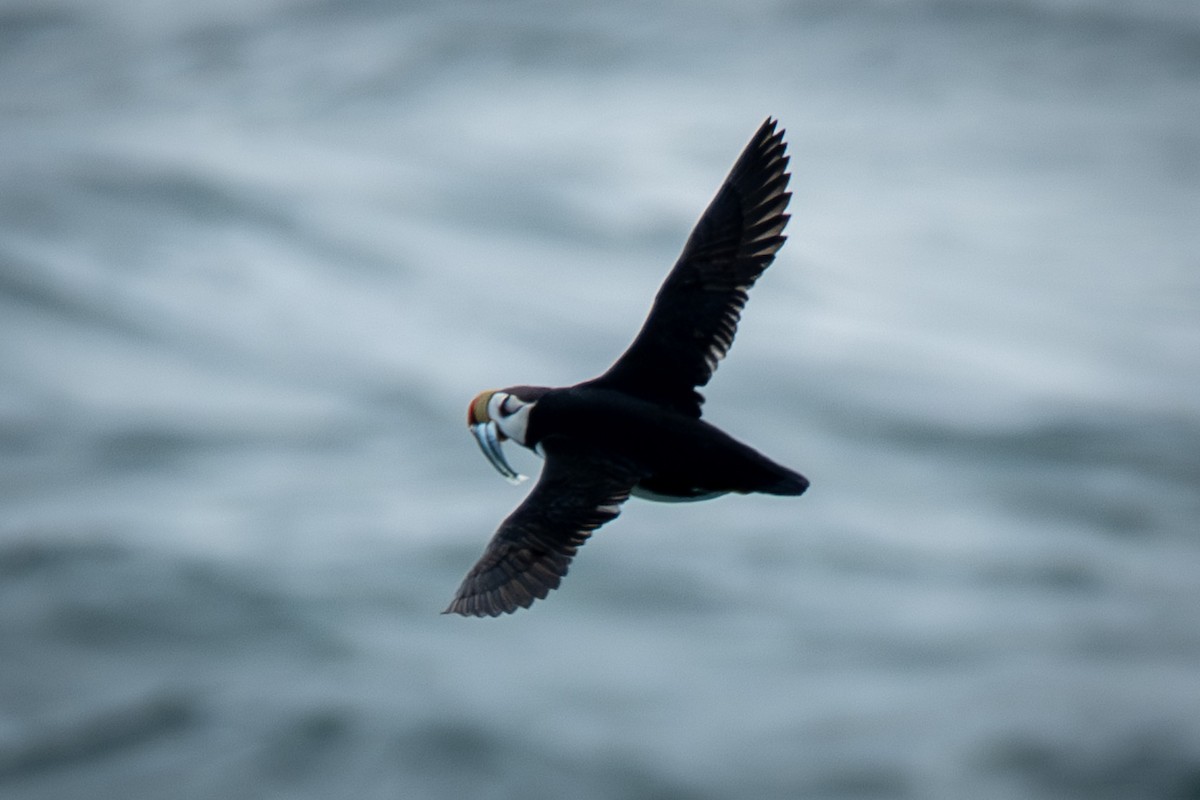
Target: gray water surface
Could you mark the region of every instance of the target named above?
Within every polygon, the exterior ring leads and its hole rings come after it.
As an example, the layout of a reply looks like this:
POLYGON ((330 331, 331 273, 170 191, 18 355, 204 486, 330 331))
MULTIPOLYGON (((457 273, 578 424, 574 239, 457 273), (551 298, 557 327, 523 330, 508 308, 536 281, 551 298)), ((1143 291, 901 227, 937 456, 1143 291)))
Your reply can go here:
POLYGON ((0 796, 17 800, 80 798, 1194 798, 1200 796, 1200 20, 1194 2, 1108 0, 421 4, 271 0, 208 3, 0 2, 0 796), (750 134, 768 114, 787 127, 794 178, 790 240, 751 296, 735 347, 707 391, 706 417, 814 481, 804 498, 735 497, 677 507, 633 501, 582 550, 560 592, 514 617, 478 621, 439 615, 499 522, 524 496, 493 473, 462 426, 466 404, 480 390, 519 383, 566 385, 601 373, 631 339, 691 227, 750 134))

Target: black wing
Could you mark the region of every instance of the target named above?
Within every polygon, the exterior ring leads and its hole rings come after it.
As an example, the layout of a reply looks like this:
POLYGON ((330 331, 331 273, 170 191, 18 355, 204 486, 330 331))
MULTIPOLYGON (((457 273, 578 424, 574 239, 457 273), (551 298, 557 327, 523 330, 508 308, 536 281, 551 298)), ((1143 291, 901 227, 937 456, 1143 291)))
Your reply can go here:
POLYGON ((784 213, 789 201, 786 145, 774 119, 768 118, 750 141, 691 234, 678 260, 660 289, 645 323, 632 344, 605 374, 589 383, 619 390, 699 418, 703 397, 694 389, 706 384, 731 345, 750 288, 772 261, 787 237, 781 234, 790 216, 784 213))
POLYGON ((468 573, 446 612, 469 616, 495 616, 526 608, 558 586, 577 550, 595 529, 618 516, 620 507, 641 475, 630 463, 584 450, 552 437, 543 442, 546 462, 536 486, 522 504, 502 523, 477 564, 468 573))

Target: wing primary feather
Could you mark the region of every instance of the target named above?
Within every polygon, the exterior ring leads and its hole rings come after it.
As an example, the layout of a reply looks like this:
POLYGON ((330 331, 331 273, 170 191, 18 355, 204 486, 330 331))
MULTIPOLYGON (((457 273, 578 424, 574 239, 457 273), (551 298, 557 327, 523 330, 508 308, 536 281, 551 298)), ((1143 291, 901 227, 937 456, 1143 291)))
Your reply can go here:
POLYGON ((786 239, 784 232, 790 217, 785 212, 792 195, 787 190, 790 179, 784 134, 773 117, 768 117, 747 144, 688 238, 679 259, 660 288, 643 327, 622 356, 602 375, 589 384, 613 388, 699 418, 703 398, 696 389, 707 384, 718 364, 731 347, 751 287, 771 263, 786 239))

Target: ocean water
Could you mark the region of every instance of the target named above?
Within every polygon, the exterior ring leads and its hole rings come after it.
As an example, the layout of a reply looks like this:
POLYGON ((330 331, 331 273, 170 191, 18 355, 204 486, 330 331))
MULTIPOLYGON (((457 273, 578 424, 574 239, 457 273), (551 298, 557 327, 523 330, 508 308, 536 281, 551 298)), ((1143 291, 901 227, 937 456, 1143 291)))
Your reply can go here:
POLYGON ((1200 798, 1200 12, 1191 0, 895 0, 614 3, 8 0, 0 3, 0 797, 15 800, 82 798, 1200 798), (602 372, 631 339, 689 230, 750 134, 768 114, 787 127, 793 174, 790 240, 751 296, 735 346, 707 390, 706 417, 813 480, 804 498, 737 497, 673 507, 634 500, 582 550, 561 590, 514 617, 472 621, 439 615, 500 520, 523 498, 482 459, 462 420, 476 391, 515 383, 570 384, 602 372))

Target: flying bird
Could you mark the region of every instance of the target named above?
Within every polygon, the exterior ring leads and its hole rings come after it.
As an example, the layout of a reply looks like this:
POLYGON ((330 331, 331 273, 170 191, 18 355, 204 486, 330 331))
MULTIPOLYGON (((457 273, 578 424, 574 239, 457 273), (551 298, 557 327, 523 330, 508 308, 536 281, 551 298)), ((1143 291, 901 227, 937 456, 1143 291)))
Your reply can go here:
POLYGON ((642 329, 619 359, 601 376, 566 388, 518 386, 481 393, 470 402, 467 424, 493 467, 514 484, 524 479, 506 460, 500 444, 507 440, 535 451, 546 460, 536 485, 517 509, 504 520, 445 612, 469 616, 496 616, 525 608, 558 587, 579 547, 595 529, 617 517, 622 503, 631 495, 666 502, 703 500, 732 492, 801 495, 809 481, 701 419, 701 393, 730 347, 749 291, 783 245, 789 199, 786 145, 774 119, 768 118, 754 135, 696 225, 656 297, 642 329))

